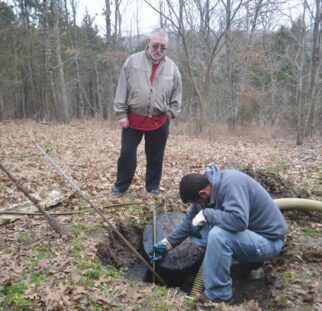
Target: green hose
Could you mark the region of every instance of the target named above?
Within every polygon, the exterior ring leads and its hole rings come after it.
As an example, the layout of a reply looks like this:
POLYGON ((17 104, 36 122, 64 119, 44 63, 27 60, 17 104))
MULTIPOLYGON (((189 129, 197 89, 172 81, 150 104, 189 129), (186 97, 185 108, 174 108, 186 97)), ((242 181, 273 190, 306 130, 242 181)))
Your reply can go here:
MULTIPOLYGON (((282 210, 286 210, 293 209, 302 210, 317 211, 322 212, 322 202, 313 200, 306 199, 292 198, 283 198, 279 199, 275 199, 274 201, 278 207, 282 210)), ((199 270, 196 275, 191 291, 191 296, 195 297, 199 295, 203 290, 204 289, 203 278, 203 264, 202 264, 199 269, 199 270)))

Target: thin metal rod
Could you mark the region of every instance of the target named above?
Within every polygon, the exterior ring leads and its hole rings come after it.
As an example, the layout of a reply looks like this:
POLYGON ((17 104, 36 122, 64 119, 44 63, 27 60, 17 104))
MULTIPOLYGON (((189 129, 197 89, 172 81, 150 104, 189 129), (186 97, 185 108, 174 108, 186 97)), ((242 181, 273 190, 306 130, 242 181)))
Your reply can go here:
POLYGON ((130 243, 120 232, 107 218, 102 212, 89 198, 75 183, 72 179, 65 174, 62 170, 47 153, 43 150, 41 146, 35 143, 34 144, 36 147, 45 158, 60 175, 63 176, 66 181, 71 185, 73 189, 77 191, 85 200, 101 217, 111 228, 116 234, 142 262, 158 279, 164 286, 166 284, 165 283, 161 277, 154 271, 153 270, 150 265, 138 252, 130 243))
MULTIPOLYGON (((153 218, 153 245, 157 244, 156 243, 157 236, 156 235, 156 213, 155 204, 152 204, 153 218)), ((155 261, 153 261, 153 270, 155 273, 156 266, 155 261)), ((153 283, 155 283, 155 276, 153 273, 153 283)), ((155 250, 153 255, 154 257, 155 255, 155 250)))

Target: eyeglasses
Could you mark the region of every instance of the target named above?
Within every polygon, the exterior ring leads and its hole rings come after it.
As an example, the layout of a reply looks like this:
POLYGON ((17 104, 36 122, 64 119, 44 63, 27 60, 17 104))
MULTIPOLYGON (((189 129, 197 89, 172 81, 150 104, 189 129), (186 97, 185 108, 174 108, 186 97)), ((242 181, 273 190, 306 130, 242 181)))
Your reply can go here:
POLYGON ((163 53, 166 49, 167 51, 167 46, 163 44, 156 43, 152 45, 152 47, 154 50, 158 50, 159 48, 160 46, 160 48, 163 53))

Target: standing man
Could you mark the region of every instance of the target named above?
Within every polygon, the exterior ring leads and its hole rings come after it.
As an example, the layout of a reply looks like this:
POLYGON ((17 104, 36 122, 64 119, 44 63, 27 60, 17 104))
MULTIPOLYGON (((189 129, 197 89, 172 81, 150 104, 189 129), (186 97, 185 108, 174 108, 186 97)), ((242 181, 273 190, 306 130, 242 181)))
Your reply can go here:
POLYGON ((248 267, 251 263, 255 266, 278 255, 282 249, 288 227, 281 212, 266 190, 252 178, 241 172, 233 170, 221 170, 217 165, 211 165, 206 169, 205 174, 190 174, 183 177, 180 183, 180 196, 183 202, 193 204, 183 220, 173 232, 154 246, 154 252, 150 255, 152 261, 160 261, 165 258, 167 251, 178 245, 190 235, 197 246, 206 248, 204 263, 204 281, 205 291, 200 298, 202 302, 209 301, 232 303, 232 280, 230 274, 230 269, 233 257, 241 265, 248 267))
POLYGON ((181 109, 181 101, 182 85, 180 73, 175 63, 166 56, 168 45, 168 34, 162 29, 155 29, 151 34, 148 44, 145 50, 130 56, 123 65, 120 75, 114 102, 114 110, 119 124, 122 129, 121 140, 121 150, 117 165, 117 179, 112 190, 114 196, 120 196, 127 191, 132 181, 137 166, 137 148, 144 134, 145 140, 145 152, 147 161, 146 170, 146 188, 148 192, 159 195, 164 152, 169 132, 169 120, 175 118, 181 109))

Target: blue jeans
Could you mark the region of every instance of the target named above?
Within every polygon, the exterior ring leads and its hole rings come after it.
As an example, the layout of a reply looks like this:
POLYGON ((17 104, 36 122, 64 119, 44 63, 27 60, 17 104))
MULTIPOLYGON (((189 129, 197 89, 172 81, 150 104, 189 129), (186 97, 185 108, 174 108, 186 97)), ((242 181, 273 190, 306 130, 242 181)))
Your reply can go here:
POLYGON ((205 294, 208 298, 212 299, 229 300, 232 296, 232 280, 230 274, 230 269, 233 258, 240 263, 249 263, 262 262, 271 259, 279 254, 284 244, 284 240, 279 240, 271 241, 252 231, 248 230, 236 233, 225 230, 216 226, 211 228, 206 224, 201 231, 202 239, 198 239, 194 237, 191 238, 192 242, 199 247, 206 248, 204 263, 204 276, 205 294))

